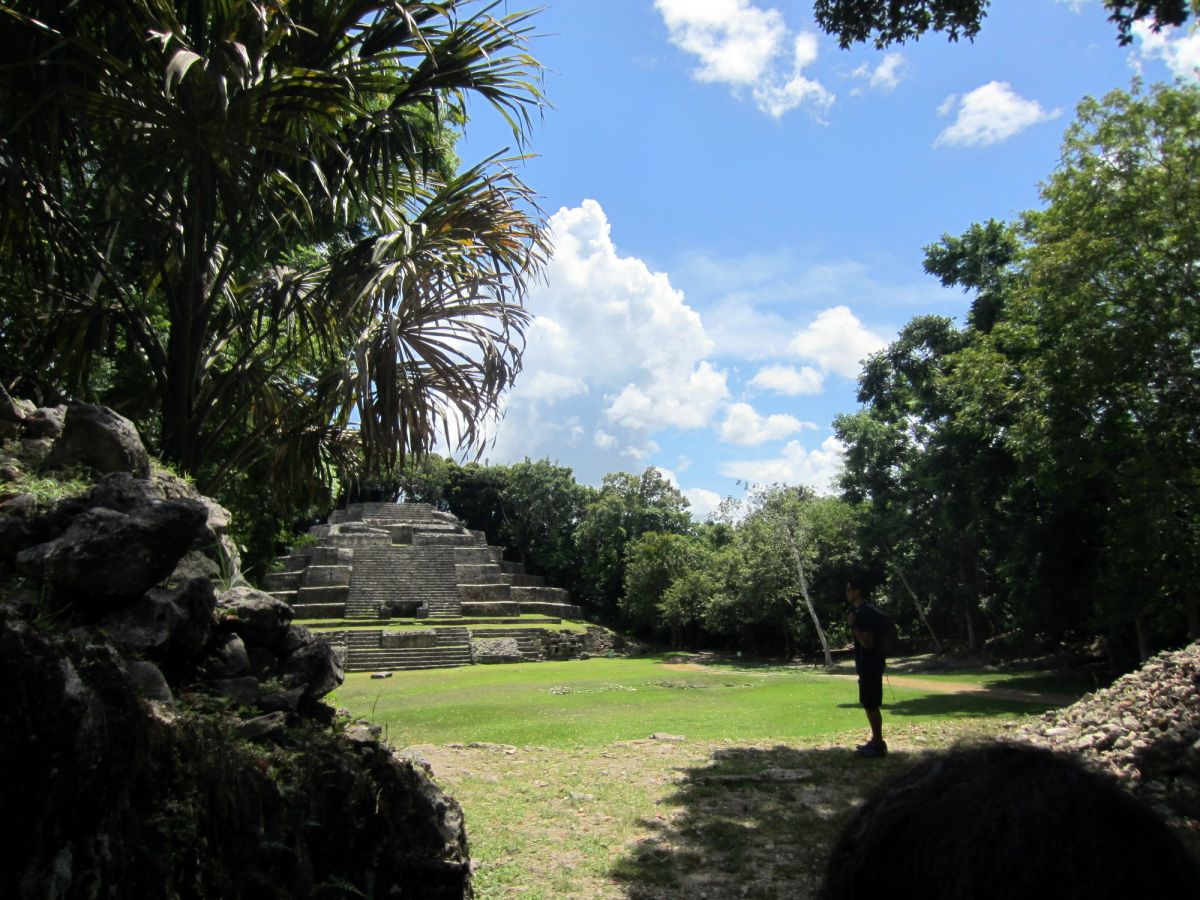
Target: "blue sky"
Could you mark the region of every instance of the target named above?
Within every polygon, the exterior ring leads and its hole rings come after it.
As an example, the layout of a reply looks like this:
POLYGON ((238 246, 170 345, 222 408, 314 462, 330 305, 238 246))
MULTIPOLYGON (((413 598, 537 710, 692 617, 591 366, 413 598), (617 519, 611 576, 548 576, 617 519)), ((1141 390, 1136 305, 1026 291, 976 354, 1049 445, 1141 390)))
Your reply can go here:
MULTIPOLYGON (((545 90, 552 105, 534 132, 520 174, 539 194, 552 228, 555 254, 527 303, 537 318, 529 333, 524 368, 484 457, 494 463, 547 456, 594 485, 608 472, 659 467, 683 490, 702 519, 722 496, 743 494, 738 481, 804 483, 827 491, 841 455, 830 424, 837 413, 854 411, 859 360, 887 343, 916 314, 964 315, 968 300, 922 273, 923 246, 991 217, 1006 219, 1038 204, 1038 184, 1056 165, 1061 137, 1080 98, 1127 87, 1137 71, 1149 82, 1194 76, 1200 61, 1200 32, 1154 34, 1140 26, 1133 46, 1121 48, 1098 0, 1004 0, 994 3, 975 43, 950 43, 938 34, 885 52, 863 47, 846 52, 814 26, 810 3, 791 0, 552 0, 538 17, 533 52, 546 66, 545 90)), ((459 152, 469 163, 511 144, 511 133, 478 107, 459 152)))

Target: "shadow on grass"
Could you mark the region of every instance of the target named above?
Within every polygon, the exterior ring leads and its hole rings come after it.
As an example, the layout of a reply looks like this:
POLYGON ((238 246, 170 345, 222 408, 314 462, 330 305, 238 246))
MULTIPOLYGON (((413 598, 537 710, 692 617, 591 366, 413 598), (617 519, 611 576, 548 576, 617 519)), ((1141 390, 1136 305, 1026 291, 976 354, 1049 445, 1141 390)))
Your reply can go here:
POLYGON ((1019 716, 1040 714, 1051 709, 1059 708, 1060 704, 1046 700, 1022 700, 1004 696, 990 696, 985 692, 966 694, 933 694, 897 701, 889 702, 885 689, 884 715, 920 717, 966 717, 1019 716))
POLYGON ((638 822, 642 832, 616 863, 611 873, 633 900, 693 900, 698 897, 804 898, 814 896, 822 880, 827 854, 849 815, 880 782, 902 770, 918 757, 914 754, 897 752, 878 760, 861 759, 849 748, 800 749, 780 746, 773 748, 732 748, 716 751, 704 765, 679 770, 677 790, 661 802, 662 814, 638 822))

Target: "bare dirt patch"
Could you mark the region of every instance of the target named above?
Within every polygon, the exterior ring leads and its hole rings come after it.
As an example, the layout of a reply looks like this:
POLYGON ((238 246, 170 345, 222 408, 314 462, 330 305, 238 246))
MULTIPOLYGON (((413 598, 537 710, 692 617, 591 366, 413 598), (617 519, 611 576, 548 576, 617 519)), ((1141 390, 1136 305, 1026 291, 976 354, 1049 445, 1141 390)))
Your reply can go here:
POLYGON ((678 735, 617 742, 601 747, 564 750, 491 744, 414 747, 431 765, 436 778, 464 807, 476 871, 474 884, 479 898, 633 898, 637 900, 696 900, 700 898, 807 898, 815 895, 829 848, 847 817, 880 781, 910 764, 923 753, 965 738, 989 737, 1004 729, 995 719, 890 727, 891 755, 879 761, 856 758, 849 747, 859 735, 845 735, 841 741, 775 742, 694 741, 678 735))

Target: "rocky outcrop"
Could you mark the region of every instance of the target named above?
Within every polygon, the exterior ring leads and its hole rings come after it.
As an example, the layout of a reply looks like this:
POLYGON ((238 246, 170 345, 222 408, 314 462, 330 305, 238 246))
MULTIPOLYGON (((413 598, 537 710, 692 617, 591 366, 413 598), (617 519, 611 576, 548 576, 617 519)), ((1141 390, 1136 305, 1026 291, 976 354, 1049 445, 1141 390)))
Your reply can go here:
POLYGON ((1162 653, 1148 660, 1142 668, 1124 676, 1107 688, 1089 695, 1071 706, 1045 714, 1040 720, 1015 732, 1018 739, 1078 755, 1086 762, 1115 776, 1178 826, 1200 839, 1200 641, 1178 651, 1162 653))
MULTIPOLYGON (((0 806, 22 825, 0 845, 0 897, 469 897, 470 863, 460 809, 417 764, 397 757, 366 728, 339 728, 336 711, 322 700, 343 681, 342 658, 334 648, 295 623, 290 605, 246 585, 238 576, 236 554, 224 551, 229 513, 173 475, 111 473, 82 495, 0 516, 0 680, 6 687, 0 711, 0 806), (222 573, 222 591, 211 580, 214 567, 222 573)), ((0 393, 0 419, 27 433, 30 419, 50 434, 54 419, 0 393)), ((39 441, 33 458, 58 458, 54 437, 24 438, 39 441)), ((69 408, 63 436, 72 428, 69 408)))
POLYGON ((51 465, 86 467, 98 475, 126 472, 141 478, 149 478, 151 471, 149 456, 132 422, 108 408, 78 402, 67 407, 64 423, 48 460, 51 465))
POLYGON ((417 765, 401 759, 360 729, 352 740, 302 718, 285 728, 286 712, 236 718, 211 694, 190 695, 179 713, 147 700, 132 665, 110 643, 80 636, 47 634, 0 608, 0 678, 8 687, 0 712, 0 763, 7 775, 0 783, 0 805, 24 825, 8 830, 0 854, 0 897, 211 897, 234 898, 342 896, 460 898, 469 894, 469 863, 461 813, 417 765))

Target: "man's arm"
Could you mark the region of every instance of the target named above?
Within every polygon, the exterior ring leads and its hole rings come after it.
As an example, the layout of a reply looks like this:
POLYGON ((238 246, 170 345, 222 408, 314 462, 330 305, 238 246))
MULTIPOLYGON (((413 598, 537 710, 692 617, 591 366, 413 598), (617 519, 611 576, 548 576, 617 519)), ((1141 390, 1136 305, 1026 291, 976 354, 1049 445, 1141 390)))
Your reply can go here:
POLYGON ((849 615, 849 623, 855 640, 865 649, 872 649, 875 635, 874 629, 868 630, 860 630, 857 625, 857 611, 852 611, 849 615))

